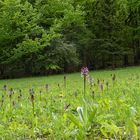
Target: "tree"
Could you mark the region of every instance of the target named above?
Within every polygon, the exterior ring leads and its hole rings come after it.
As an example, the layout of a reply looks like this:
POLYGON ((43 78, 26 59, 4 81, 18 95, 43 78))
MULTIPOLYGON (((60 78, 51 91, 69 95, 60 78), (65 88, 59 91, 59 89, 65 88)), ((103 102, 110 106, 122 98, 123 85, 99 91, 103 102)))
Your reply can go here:
POLYGON ((140 9, 140 4, 139 0, 66 0, 16 0, 18 1, 10 0, 0 0, 0 53, 1 51, 0 60, 0 73, 3 77, 12 76, 33 75, 37 75, 49 73, 58 73, 72 71, 84 65, 88 66, 91 69, 106 68, 110 67, 112 68, 130 65, 139 64, 140 56, 140 9))

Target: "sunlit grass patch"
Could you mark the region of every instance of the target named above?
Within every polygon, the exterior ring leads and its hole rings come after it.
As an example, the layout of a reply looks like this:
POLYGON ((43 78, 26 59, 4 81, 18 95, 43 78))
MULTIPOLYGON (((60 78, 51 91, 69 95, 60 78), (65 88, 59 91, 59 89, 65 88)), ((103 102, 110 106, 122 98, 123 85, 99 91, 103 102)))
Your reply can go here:
POLYGON ((86 83, 86 91, 84 96, 84 90, 83 79, 80 75, 80 73, 61 75, 41 77, 17 79, 9 80, 0 80, 0 90, 0 107, 1 111, 0 116, 0 137, 4 139, 51 139, 99 139, 135 139, 140 138, 140 100, 140 67, 134 67, 132 68, 122 69, 111 71, 89 71, 90 78, 92 77, 92 80, 87 78, 86 83))

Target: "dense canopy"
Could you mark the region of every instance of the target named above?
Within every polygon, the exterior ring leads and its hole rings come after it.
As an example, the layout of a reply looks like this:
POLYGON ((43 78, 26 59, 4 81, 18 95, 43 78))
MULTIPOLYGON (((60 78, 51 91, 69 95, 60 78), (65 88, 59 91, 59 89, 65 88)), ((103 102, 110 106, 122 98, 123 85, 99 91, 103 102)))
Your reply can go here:
POLYGON ((138 65, 140 62, 140 0, 0 0, 0 78, 8 78, 31 75, 39 75, 57 73, 76 71, 78 67, 85 65, 91 69, 112 68, 133 65, 138 65))

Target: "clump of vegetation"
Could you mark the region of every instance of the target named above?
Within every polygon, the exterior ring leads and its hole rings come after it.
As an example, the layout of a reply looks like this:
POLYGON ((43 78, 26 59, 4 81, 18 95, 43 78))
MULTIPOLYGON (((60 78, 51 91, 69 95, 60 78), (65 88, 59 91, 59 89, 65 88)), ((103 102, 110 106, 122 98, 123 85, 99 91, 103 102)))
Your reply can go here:
POLYGON ((114 68, 140 64, 140 1, 138 0, 66 0, 0 0, 0 53, 1 51, 0 60, 0 78, 12 78, 24 76, 41 75, 78 71, 82 64, 94 69, 114 68))
POLYGON ((24 79, 6 80, 1 81, 0 87, 1 87, 0 94, 1 92, 0 109, 1 109, 0 118, 0 138, 5 139, 51 139, 49 140, 58 139, 69 139, 67 140, 80 139, 78 140, 85 139, 89 140, 98 139, 122 139, 126 140, 131 139, 136 139, 140 138, 140 129, 139 125, 140 119, 140 104, 139 100, 140 96, 140 92, 139 87, 140 87, 139 68, 129 68, 125 70, 111 71, 90 72, 90 77, 85 77, 90 80, 86 80, 86 93, 83 97, 83 87, 84 89, 83 80, 79 74, 72 74, 63 76, 59 76, 45 77, 24 79), (47 89, 49 84, 49 90, 47 89), (40 95, 40 90, 41 92, 41 98, 40 95))

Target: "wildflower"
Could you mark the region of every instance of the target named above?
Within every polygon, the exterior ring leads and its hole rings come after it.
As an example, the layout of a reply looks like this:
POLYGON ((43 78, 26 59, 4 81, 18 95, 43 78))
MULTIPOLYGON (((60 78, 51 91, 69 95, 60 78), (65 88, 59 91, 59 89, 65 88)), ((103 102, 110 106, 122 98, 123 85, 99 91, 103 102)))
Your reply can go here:
POLYGON ((2 95, 2 99, 1 108, 3 106, 4 100, 4 95, 2 95))
POLYGON ((66 104, 64 107, 64 110, 67 110, 69 108, 70 104, 66 104))
POLYGON ((60 84, 58 84, 58 88, 60 88, 60 84))
POLYGON ((34 100, 34 95, 32 93, 31 98, 32 103, 34 100))
POLYGON ((23 90, 19 89, 19 93, 20 93, 18 97, 18 98, 22 97, 22 91, 23 90))
POLYGON ((64 87, 66 90, 66 76, 64 76, 64 87))
POLYGON ((20 95, 22 91, 21 90, 20 88, 19 91, 20 95))
POLYGON ((100 84, 100 80, 98 78, 97 80, 97 84, 99 85, 100 84))
POLYGON ((32 105, 33 116, 35 116, 35 112, 34 107, 35 106, 34 103, 34 92, 31 92, 33 93, 29 95, 31 95, 31 99, 32 105))
POLYGON ((49 88, 48 84, 45 85, 46 91, 47 93, 48 91, 48 86, 49 88))
POLYGON ((90 75, 88 78, 88 80, 90 84, 90 88, 92 88, 93 79, 90 75))
POLYGON ((109 82, 106 82, 106 86, 108 87, 109 86, 109 82))
POLYGON ((117 80, 116 79, 116 75, 114 74, 112 78, 113 81, 117 80))
POLYGON ((94 100, 95 94, 95 93, 92 89, 91 95, 93 98, 94 100))
POLYGON ((30 95, 34 94, 34 90, 33 89, 29 89, 29 93, 30 95))
POLYGON ((93 79, 90 75, 88 78, 89 83, 92 84, 93 83, 93 79))
POLYGON ((86 78, 88 75, 89 71, 87 67, 83 67, 82 69, 81 67, 81 76, 84 76, 84 95, 85 97, 86 89, 86 78))
POLYGON ((12 102, 13 108, 15 105, 15 101, 12 102))
POLYGON ((12 96, 14 93, 14 92, 12 88, 11 88, 9 92, 10 105, 10 109, 11 107, 12 96))
POLYGON ((18 96, 18 103, 20 100, 20 96, 18 96))
POLYGON ((103 91, 103 84, 101 82, 100 87, 101 91, 103 91))
POLYGON ((88 76, 89 71, 87 67, 83 67, 81 70, 81 76, 88 76))
POLYGON ((6 93, 7 88, 6 84, 5 86, 4 84, 3 89, 6 93))
POLYGON ((64 94, 61 92, 59 95, 59 97, 64 97, 64 94))
POLYGON ((4 95, 2 95, 2 102, 4 102, 4 95))
POLYGON ((40 90, 39 94, 40 92, 40 100, 41 102, 41 97, 42 91, 40 90))
POLYGON ((9 94, 10 99, 14 93, 13 89, 11 87, 9 94))

